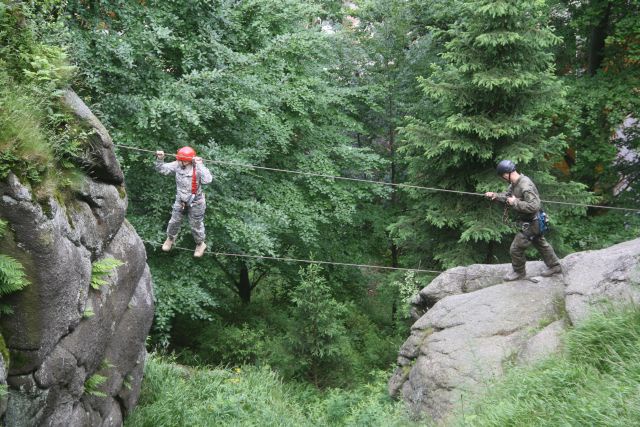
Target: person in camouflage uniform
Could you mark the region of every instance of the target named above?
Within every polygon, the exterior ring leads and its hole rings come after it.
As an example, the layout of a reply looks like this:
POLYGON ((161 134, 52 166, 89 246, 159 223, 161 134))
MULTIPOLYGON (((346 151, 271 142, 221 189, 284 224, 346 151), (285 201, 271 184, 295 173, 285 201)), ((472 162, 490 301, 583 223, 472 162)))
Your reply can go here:
POLYGON ((156 151, 156 159, 155 167, 157 171, 164 175, 174 174, 176 179, 176 197, 172 209, 172 215, 167 227, 167 238, 162 247, 163 251, 168 252, 174 243, 180 228, 184 214, 187 213, 193 237, 196 243, 194 257, 201 257, 206 249, 205 238, 204 216, 206 207, 205 197, 202 191, 202 185, 212 183, 212 174, 204 165, 201 158, 196 157, 196 152, 190 147, 184 147, 177 151, 176 161, 164 164, 164 151, 156 151))
POLYGON ((503 193, 486 192, 485 196, 489 199, 504 203, 517 213, 517 225, 520 230, 515 236, 510 248, 513 271, 504 278, 508 281, 522 279, 526 277, 525 263, 526 264, 525 250, 532 245, 537 249, 542 256, 547 268, 542 272, 542 276, 548 277, 562 272, 560 262, 552 247, 540 232, 537 216, 542 207, 538 191, 534 183, 526 176, 517 172, 515 164, 509 160, 502 160, 497 167, 497 174, 510 184, 507 191, 503 193))

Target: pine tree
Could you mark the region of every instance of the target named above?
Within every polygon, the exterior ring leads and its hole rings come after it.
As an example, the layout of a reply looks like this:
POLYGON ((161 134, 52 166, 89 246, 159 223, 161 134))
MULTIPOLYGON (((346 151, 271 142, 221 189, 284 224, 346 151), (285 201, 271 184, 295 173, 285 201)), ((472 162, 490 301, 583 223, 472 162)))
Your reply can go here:
MULTIPOLYGON (((517 163, 519 170, 532 178, 545 197, 551 194, 550 186, 555 197, 579 193, 579 186, 572 184, 559 184, 550 171, 552 162, 559 157, 563 148, 562 136, 553 133, 553 113, 562 106, 563 88, 554 76, 552 47, 560 41, 545 23, 538 3, 524 0, 479 0, 451 5, 459 12, 455 21, 434 30, 434 38, 444 46, 440 64, 435 65, 431 76, 421 79, 421 87, 431 102, 428 115, 411 117, 401 131, 407 142, 402 149, 409 163, 410 179, 414 184, 480 193, 505 189, 503 185, 495 176, 495 164, 502 159, 511 159, 517 163)), ((492 262, 495 258, 495 242, 512 230, 500 223, 501 209, 477 197, 457 194, 413 191, 414 209, 396 223, 397 233, 413 246, 413 250, 447 267, 475 262, 492 262)))
POLYGON ((346 306, 336 301, 331 294, 331 288, 322 274, 322 270, 318 265, 313 264, 300 271, 301 282, 292 295, 293 308, 292 313, 295 323, 288 336, 299 365, 304 372, 315 385, 320 385, 321 379, 336 373, 342 365, 346 364, 346 359, 351 350, 343 319, 346 312, 346 306))

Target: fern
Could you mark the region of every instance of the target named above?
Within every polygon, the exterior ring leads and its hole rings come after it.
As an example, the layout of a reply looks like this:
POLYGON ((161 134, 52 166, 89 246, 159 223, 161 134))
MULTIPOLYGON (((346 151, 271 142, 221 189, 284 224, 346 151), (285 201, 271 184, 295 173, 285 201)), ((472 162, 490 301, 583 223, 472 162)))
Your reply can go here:
POLYGON ((103 392, 98 389, 102 384, 106 382, 107 377, 96 373, 90 377, 86 380, 84 385, 85 393, 93 396, 102 397, 107 397, 106 393, 103 392))
POLYGON ((16 260, 6 255, 0 254, 0 297, 22 289, 27 286, 29 282, 26 277, 23 266, 16 260))
MULTIPOLYGON (((18 261, 13 258, 3 254, 0 254, 0 297, 22 289, 27 286, 29 282, 26 277, 23 266, 18 261)), ((0 219, 0 238, 6 233, 8 223, 5 221, 0 219)), ((4 304, 0 304, 0 314, 11 314, 12 312, 11 308, 4 304)))
POLYGON ((106 357, 102 362, 99 369, 104 370, 110 369, 115 367, 106 357))
POLYGON ((123 383, 123 387, 127 390, 130 391, 132 390, 132 378, 131 374, 127 374, 124 379, 123 383))
POLYGON ((99 290, 100 288, 108 283, 104 278, 116 268, 124 264, 122 262, 113 258, 106 258, 101 260, 94 262, 92 268, 91 287, 94 289, 99 290))

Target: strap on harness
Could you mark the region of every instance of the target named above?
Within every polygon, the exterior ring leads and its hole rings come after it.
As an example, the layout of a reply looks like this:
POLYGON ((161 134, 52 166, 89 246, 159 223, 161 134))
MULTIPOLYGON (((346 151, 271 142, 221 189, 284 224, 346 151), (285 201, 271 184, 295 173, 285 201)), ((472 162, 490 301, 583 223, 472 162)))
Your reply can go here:
POLYGON ((194 159, 192 162, 192 176, 191 195, 186 203, 187 207, 192 207, 193 204, 196 198, 198 186, 197 177, 197 167, 194 159))

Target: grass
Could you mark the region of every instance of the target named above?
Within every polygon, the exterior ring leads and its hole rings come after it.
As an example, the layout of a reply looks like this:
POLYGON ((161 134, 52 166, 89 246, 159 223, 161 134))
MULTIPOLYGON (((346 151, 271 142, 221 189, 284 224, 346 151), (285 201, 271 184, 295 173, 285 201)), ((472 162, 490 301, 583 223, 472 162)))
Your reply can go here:
MULTIPOLYGON (((565 351, 531 367, 513 367, 503 379, 491 385, 484 395, 468 406, 465 413, 454 414, 448 425, 480 426, 621 426, 640 425, 640 307, 631 307, 620 310, 596 313, 587 322, 565 334, 565 351)), ((283 383, 270 368, 246 367, 233 369, 213 368, 187 368, 166 357, 152 356, 147 361, 140 404, 126 422, 127 426, 405 426, 417 425, 410 420, 402 404, 391 402, 386 393, 387 373, 379 373, 372 383, 352 390, 336 389, 321 391, 311 386, 298 383, 283 383)))
POLYGON ((320 391, 312 386, 296 383, 283 383, 270 368, 245 367, 232 369, 216 368, 188 368, 177 364, 170 358, 151 355, 147 361, 139 406, 126 421, 126 426, 306 426, 405 426, 414 425, 407 417, 401 404, 391 401, 386 392, 387 374, 378 375, 378 382, 352 390, 335 389, 320 391))
POLYGON ((490 387, 486 395, 478 400, 466 414, 459 414, 453 425, 490 426, 580 426, 587 425, 610 426, 623 426, 640 425, 640 308, 631 307, 625 309, 594 314, 586 323, 568 332, 565 339, 566 349, 563 354, 551 357, 537 365, 527 368, 514 368, 500 381, 490 387))

